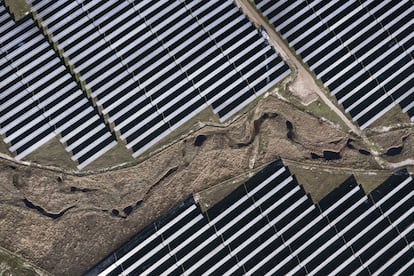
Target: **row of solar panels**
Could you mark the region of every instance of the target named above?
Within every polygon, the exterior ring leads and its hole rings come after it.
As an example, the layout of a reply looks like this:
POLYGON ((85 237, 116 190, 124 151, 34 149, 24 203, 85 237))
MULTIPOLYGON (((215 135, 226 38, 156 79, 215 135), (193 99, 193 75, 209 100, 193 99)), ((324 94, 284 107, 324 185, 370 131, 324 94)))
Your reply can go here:
POLYGON ((414 180, 406 171, 392 176, 368 196, 352 177, 314 206, 312 201, 281 161, 276 161, 258 173, 224 199, 203 213, 197 203, 190 199, 180 204, 165 217, 151 225, 88 272, 87 275, 281 275, 388 275, 414 272, 414 180))
MULTIPOLYGON (((73 1, 33 1, 34 9, 52 34, 89 88, 111 123, 115 124, 115 129, 137 156, 212 103, 215 112, 224 120, 231 116, 290 73, 289 68, 263 39, 232 2, 162 1, 149 3, 94 1, 73 1)), ((5 134, 5 142, 11 144, 10 151, 16 152, 17 159, 23 158, 57 135, 62 135, 61 140, 79 163, 79 170, 87 165, 116 145, 115 138, 78 86, 33 21, 29 19, 19 24, 14 23, 2 7, 0 20, 6 31, 1 33, 1 71, 4 76, 1 88, 1 134, 5 134)))
POLYGON ((0 94, 0 134, 5 135, 4 141, 11 144, 10 151, 16 152, 16 160, 23 158, 58 135, 61 135, 60 141, 65 144, 65 149, 72 154, 72 160, 77 161, 79 170, 87 165, 116 145, 115 137, 104 123, 96 110, 85 96, 50 45, 32 20, 28 19, 18 24, 14 22, 4 7, 0 4, 0 24, 1 28, 0 43, 0 77, 1 81, 0 94))
POLYGON ((65 0, 61 1, 41 0, 33 0, 32 5, 45 26, 78 72, 109 119, 115 126, 115 130, 120 132, 120 136, 137 156, 204 109, 210 104, 223 121, 241 109, 290 73, 289 68, 266 42, 259 33, 235 5, 233 1, 101 1, 65 0))
POLYGON ((372 0, 330 1, 315 0, 311 1, 290 1, 256 0, 256 5, 281 34, 329 89, 331 93, 359 125, 363 128, 367 127, 397 104, 414 120, 414 3, 410 0, 394 1, 388 0, 376 1, 372 0))

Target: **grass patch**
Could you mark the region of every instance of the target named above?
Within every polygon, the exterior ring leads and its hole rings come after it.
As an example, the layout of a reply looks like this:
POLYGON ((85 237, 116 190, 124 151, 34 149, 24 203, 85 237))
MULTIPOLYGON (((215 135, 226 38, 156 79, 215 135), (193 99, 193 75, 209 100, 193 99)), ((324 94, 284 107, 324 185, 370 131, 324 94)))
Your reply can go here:
POLYGON ((8 147, 6 143, 5 144, 3 140, 5 137, 6 136, 2 135, 0 137, 0 153, 2 153, 10 155, 10 152, 8 151, 8 147))
POLYGON ((392 173, 392 171, 386 170, 359 170, 348 168, 341 168, 325 167, 313 165, 306 165, 295 162, 284 160, 285 165, 287 165, 292 174, 294 174, 298 181, 304 187, 306 192, 310 194, 315 203, 319 201, 327 195, 337 187, 341 185, 346 179, 352 175, 354 175, 358 184, 361 184, 365 192, 369 193, 385 181, 392 173))
POLYGON ((414 175, 414 166, 407 166, 407 168, 408 172, 412 175, 414 175))
POLYGON ((166 144, 173 142, 178 139, 182 136, 187 134, 190 132, 198 130, 201 126, 200 123, 206 123, 216 125, 221 125, 218 115, 214 113, 212 108, 210 105, 195 116, 193 117, 178 128, 171 132, 168 137, 161 141, 162 142, 166 144))
POLYGON ((24 158, 24 160, 29 160, 43 165, 47 165, 60 167, 66 169, 76 169, 76 163, 71 160, 71 155, 65 150, 64 145, 60 142, 58 137, 55 137, 49 141, 45 144, 38 148, 34 151, 24 158))
POLYGON ((305 111, 307 111, 315 116, 320 118, 324 118, 338 125, 342 128, 348 130, 349 130, 349 128, 343 121, 335 112, 331 110, 329 106, 324 103, 319 97, 318 99, 307 106, 305 107, 305 111))
MULTIPOLYGON (((357 183, 361 184, 365 192, 369 193, 385 181, 393 172, 385 170, 360 171, 356 171, 352 169, 345 169, 326 167, 321 167, 310 165, 304 165, 286 160, 284 160, 285 166, 288 166, 291 174, 295 176, 299 184, 303 186, 306 193, 309 193, 314 203, 317 203, 351 176, 354 175, 357 183)), ((207 210, 223 199, 246 181, 257 172, 267 166, 265 165, 213 186, 195 195, 198 200, 203 211, 207 210)))
POLYGON ((132 156, 132 152, 126 148, 124 144, 118 142, 118 144, 107 152, 95 160, 84 168, 83 170, 93 170, 111 167, 114 166, 121 164, 134 162, 135 159, 132 156))
POLYGON ((358 183, 361 184, 364 189, 366 193, 369 193, 381 184, 388 178, 391 176, 392 172, 388 171, 378 171, 374 172, 369 172, 363 173, 357 172, 355 173, 355 177, 358 183))
POLYGON ((274 161, 262 165, 242 174, 222 182, 200 192, 195 195, 196 199, 197 198, 203 212, 207 210, 222 200, 228 195, 253 176, 258 172, 267 166, 274 161))
POLYGON ((160 152, 165 149, 174 144, 185 137, 189 136, 196 131, 202 128, 205 123, 207 123, 210 125, 215 125, 220 126, 221 124, 217 115, 213 113, 211 106, 206 108, 169 134, 164 138, 159 141, 145 152, 136 158, 134 164, 137 164, 160 152))
POLYGON ((24 276, 45 276, 50 274, 38 268, 35 268, 33 265, 29 264, 21 258, 1 248, 0 249, 0 275, 9 276, 15 275, 24 276))
POLYGON ((382 116, 372 123, 367 129, 367 131, 368 131, 373 128, 380 127, 385 127, 399 125, 407 125, 411 123, 411 121, 407 113, 403 112, 400 106, 396 105, 382 116))
POLYGON ((351 176, 351 173, 345 172, 338 172, 334 174, 333 173, 315 169, 315 167, 311 167, 297 166, 290 163, 288 167, 290 171, 295 176, 299 184, 301 184, 304 188, 306 193, 309 193, 311 196, 313 201, 316 203, 318 202, 346 180, 347 178, 351 176))
POLYGON ((198 201, 203 212, 204 212, 222 200, 241 185, 248 179, 248 175, 242 175, 231 179, 213 186, 197 194, 198 201))
POLYGON ((307 113, 319 118, 324 118, 338 126, 347 131, 350 129, 337 114, 333 111, 332 111, 330 107, 318 97, 318 99, 310 104, 306 106, 301 103, 299 99, 298 99, 289 92, 287 87, 280 86, 278 92, 279 94, 300 110, 307 113))
MULTIPOLYGON (((348 126, 344 123, 340 117, 333 111, 320 99, 306 106, 305 106, 295 97, 291 95, 287 88, 279 90, 280 94, 300 109, 304 111, 312 114, 318 117, 322 117, 338 125, 344 129, 349 130, 348 126)), ((292 55, 303 67, 310 75, 317 85, 325 94, 331 102, 332 102, 342 110, 342 106, 338 104, 335 97, 330 94, 328 88, 324 86, 323 82, 317 78, 315 74, 296 52, 294 48, 290 47, 289 43, 286 41, 276 29, 275 27, 261 11, 256 7, 255 7, 259 14, 266 24, 282 42, 292 55)), ((350 116, 344 112, 343 113, 350 119, 350 116)), ((251 4, 255 6, 254 1, 250 1, 251 4)), ((290 65, 292 72, 294 71, 291 63, 290 65)))

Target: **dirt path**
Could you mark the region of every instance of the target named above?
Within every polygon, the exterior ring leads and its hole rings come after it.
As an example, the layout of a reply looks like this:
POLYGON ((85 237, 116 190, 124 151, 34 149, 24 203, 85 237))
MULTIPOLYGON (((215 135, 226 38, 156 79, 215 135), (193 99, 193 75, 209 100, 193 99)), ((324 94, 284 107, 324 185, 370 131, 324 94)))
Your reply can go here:
POLYGON ((19 256, 0 246, 0 275, 21 275, 44 276, 50 276, 52 275, 31 263, 19 256))
POLYGON ((396 169, 403 168, 407 166, 414 166, 414 159, 407 159, 400 162, 394 162, 396 163, 388 162, 384 161, 384 166, 389 169, 396 169))
MULTIPOLYGON (((318 86, 313 77, 304 67, 300 60, 295 56, 283 40, 261 15, 259 11, 247 0, 237 0, 238 5, 242 8, 244 12, 252 22, 265 28, 269 36, 269 41, 277 50, 281 54, 282 58, 297 70, 295 79, 290 86, 291 92, 301 98, 305 106, 309 100, 311 102, 313 97, 318 96, 323 100, 325 104, 329 106, 331 110, 335 112, 348 127, 355 134, 363 140, 365 144, 369 145, 372 144, 363 131, 349 119, 345 115, 328 97, 324 91, 318 86)), ((372 152, 375 160, 383 169, 395 169, 407 166, 414 166, 414 159, 410 158, 400 162, 389 162, 385 160, 377 152, 372 152)), ((389 131, 389 126, 378 131, 384 133, 389 131)))
POLYGON ((281 54, 282 58, 295 67, 297 71, 297 75, 295 80, 292 84, 293 93, 303 93, 304 90, 306 94, 301 97, 304 101, 304 104, 310 103, 315 96, 316 95, 320 97, 344 122, 352 132, 361 137, 363 132, 350 120, 342 112, 327 96, 323 90, 316 84, 310 73, 306 70, 302 64, 290 50, 280 37, 266 21, 261 16, 255 8, 250 4, 249 0, 237 0, 239 5, 250 19, 253 22, 264 27, 266 30, 270 38, 270 42, 277 50, 281 54))

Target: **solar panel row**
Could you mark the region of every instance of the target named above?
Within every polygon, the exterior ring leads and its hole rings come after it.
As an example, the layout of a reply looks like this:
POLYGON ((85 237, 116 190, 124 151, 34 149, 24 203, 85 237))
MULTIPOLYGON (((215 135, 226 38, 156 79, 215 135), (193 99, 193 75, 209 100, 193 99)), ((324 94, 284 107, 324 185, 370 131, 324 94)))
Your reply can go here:
POLYGON ((88 87, 110 121, 136 157, 211 104, 223 122, 290 73, 289 68, 266 42, 259 33, 231 1, 98 1, 68 0, 62 1, 32 0, 33 8, 43 20, 43 24, 53 36, 88 87))
POLYGON ((330 90, 332 94, 358 124, 363 128, 367 127, 397 104, 414 120, 414 18, 414 4, 411 0, 397 1, 323 1, 319 0, 311 1, 288 1, 256 0, 257 6, 268 19, 295 50, 330 90))
POLYGON ((1 81, 0 94, 1 105, 0 112, 0 133, 5 135, 4 141, 11 144, 10 151, 15 152, 18 160, 23 158, 58 135, 62 135, 60 141, 65 144, 66 151, 72 153, 72 160, 77 161, 79 170, 84 167, 116 145, 115 138, 81 90, 45 38, 32 19, 27 19, 21 23, 15 23, 7 12, 3 5, 0 5, 0 23, 2 30, 0 37, 0 77, 1 81))
POLYGON ((367 274, 373 275, 409 272, 414 270, 414 223, 414 181, 408 174, 394 175, 367 196, 359 184, 351 177, 317 204, 316 206, 281 161, 276 161, 257 174, 221 201, 203 213, 192 199, 187 200, 161 220, 153 224, 90 271, 86 275, 230 275, 251 274, 264 275, 329 275, 342 274, 346 275, 367 274))

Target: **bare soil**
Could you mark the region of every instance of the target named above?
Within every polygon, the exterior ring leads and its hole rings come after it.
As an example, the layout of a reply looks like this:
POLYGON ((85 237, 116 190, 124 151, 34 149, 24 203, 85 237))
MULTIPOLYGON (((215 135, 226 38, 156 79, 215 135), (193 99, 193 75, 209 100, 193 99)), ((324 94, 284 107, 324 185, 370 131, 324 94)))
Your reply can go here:
MULTIPOLYGON (((383 129, 379 125, 366 139, 341 111, 332 102, 307 71, 273 31, 272 38, 280 41, 274 45, 298 72, 288 89, 310 107, 321 100, 344 124, 337 124, 320 118, 272 95, 260 99, 247 107, 227 125, 218 125, 217 118, 211 117, 211 110, 207 110, 165 139, 141 158, 131 160, 129 151, 118 148, 111 151, 81 175, 61 168, 72 167, 60 158, 67 153, 53 141, 31 156, 43 155, 40 164, 19 164, 3 158, 0 162, 0 246, 20 255, 55 275, 80 275, 128 240, 141 229, 164 214, 179 202, 195 193, 206 209, 226 195, 260 168, 281 157, 316 202, 353 173, 368 192, 372 190, 393 171, 384 169, 381 160, 395 169, 411 164, 414 142, 409 125, 392 124, 383 129), (388 148, 401 144, 405 145, 401 157, 395 156, 385 160, 382 155, 388 148), (336 152, 341 158, 336 160, 328 160, 323 157, 325 151, 336 152), (200 145, 195 145, 196 138, 202 135, 206 139, 200 145), (61 155, 48 154, 54 150, 61 155), (314 101, 316 93, 319 99, 314 101)), ((258 20, 263 20, 246 1, 239 0, 245 10, 258 20)), ((6 151, 3 144, 0 149, 6 151)))
POLYGON ((308 105, 319 97, 329 108, 339 116, 342 120, 355 134, 360 135, 361 133, 360 129, 341 111, 339 107, 335 105, 324 90, 319 86, 310 72, 305 67, 300 60, 289 47, 286 43, 277 33, 271 25, 257 11, 255 7, 247 0, 238 0, 237 3, 243 8, 243 12, 248 16, 250 20, 258 26, 265 28, 270 38, 269 41, 277 50, 285 61, 289 63, 291 67, 293 67, 296 72, 296 76, 290 89, 297 97, 301 99, 303 104, 308 105))
MULTIPOLYGON (((148 224, 161 216, 178 203, 193 194, 225 181, 230 182, 240 176, 248 177, 249 173, 280 157, 296 160, 305 164, 326 165, 339 170, 343 167, 356 167, 370 169, 379 167, 371 156, 366 156, 345 147, 345 141, 349 138, 349 134, 331 123, 323 121, 275 97, 270 96, 256 104, 256 107, 227 127, 206 126, 173 144, 142 162, 130 167, 101 173, 82 176, 67 174, 57 171, 26 166, 3 160, 0 164, 0 245, 23 256, 37 265, 56 275, 80 275, 115 249, 148 224), (334 161, 310 159, 311 152, 321 153, 322 148, 341 152, 343 159, 334 161), (54 220, 25 205, 24 199, 41 208, 50 215, 64 214, 54 220), (204 135, 207 139, 199 147, 193 144, 198 135, 204 135), (288 138, 287 120, 293 125, 293 139, 288 138), (124 209, 128 207, 133 211, 128 216, 124 209), (115 217, 113 210, 117 210, 120 214, 115 217)), ((237 180, 231 188, 218 189, 219 193, 225 195, 237 186, 237 180)), ((214 200, 221 199, 217 193, 211 193, 214 200)))
POLYGON ((49 274, 45 271, 24 260, 21 256, 18 256, 5 249, 0 247, 0 275, 9 276, 15 275, 24 276, 48 276, 49 274))
POLYGON ((29 14, 31 9, 31 5, 29 4, 24 0, 4 0, 5 7, 6 6, 9 10, 10 12, 13 16, 16 21, 18 21, 22 19, 29 14))
POLYGON ((308 85, 309 81, 313 83, 313 80, 310 80, 308 74, 304 74, 303 69, 302 70, 298 70, 297 75, 295 79, 289 87, 289 89, 292 94, 300 99, 304 105, 308 105, 317 100, 318 99, 318 95, 315 89, 315 87, 309 87, 308 85))

